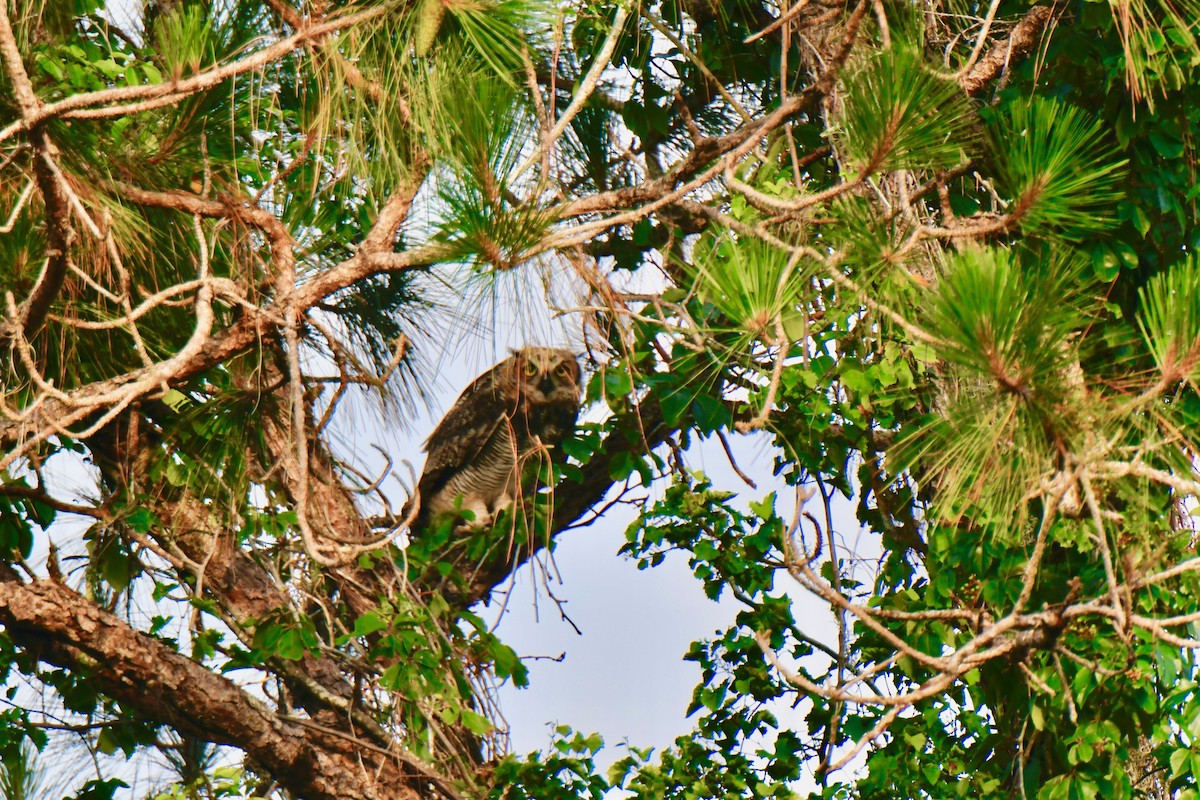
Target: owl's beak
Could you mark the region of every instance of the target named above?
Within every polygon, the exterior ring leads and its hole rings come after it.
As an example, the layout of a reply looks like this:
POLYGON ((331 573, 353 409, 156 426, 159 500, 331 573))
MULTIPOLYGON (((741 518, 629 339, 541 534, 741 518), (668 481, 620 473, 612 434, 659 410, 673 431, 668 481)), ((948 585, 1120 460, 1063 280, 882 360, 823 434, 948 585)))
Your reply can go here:
POLYGON ((543 375, 538 384, 538 388, 544 395, 548 396, 554 390, 555 386, 549 375, 543 375))

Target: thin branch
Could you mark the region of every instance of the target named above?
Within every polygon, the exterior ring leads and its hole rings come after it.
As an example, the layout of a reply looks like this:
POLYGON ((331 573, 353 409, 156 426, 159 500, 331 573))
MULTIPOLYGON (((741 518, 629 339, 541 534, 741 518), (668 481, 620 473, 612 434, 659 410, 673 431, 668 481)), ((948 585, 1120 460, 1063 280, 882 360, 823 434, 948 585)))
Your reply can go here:
POLYGON ((771 34, 792 19, 802 10, 807 6, 808 0, 799 0, 796 5, 792 7, 782 14, 771 23, 759 31, 745 38, 744 43, 749 44, 754 42, 771 34))
POLYGON ((989 7, 972 51, 967 60, 959 70, 952 74, 942 76, 950 80, 958 80, 970 73, 978 60, 986 43, 989 32, 1000 4, 1000 0, 991 0, 989 7))
POLYGON ((1080 475, 1080 484, 1095 527, 1095 539, 1098 545, 1104 567, 1112 605, 1117 614, 1115 622, 1118 635, 1127 636, 1127 627, 1126 610, 1122 601, 1111 553, 1100 507, 1089 479, 1085 473, 1080 475))
POLYGON ((18 216, 31 195, 35 187, 35 181, 29 180, 19 196, 17 201, 4 225, 0 227, 0 233, 8 234, 12 231, 18 216))
POLYGON ((658 32, 664 36, 688 59, 694 64, 711 86, 715 88, 725 102, 742 118, 743 122, 750 122, 752 117, 741 104, 729 92, 721 81, 717 78, 703 61, 691 51, 683 41, 661 20, 643 5, 640 9, 642 18, 646 19, 658 32))
POLYGON ((969 72, 959 78, 958 83, 968 95, 975 95, 981 91, 1004 70, 1007 64, 1014 58, 1019 58, 1032 51, 1047 29, 1054 14, 1053 6, 1033 6, 1022 18, 1013 29, 1006 40, 998 43, 985 55, 981 58, 969 72))
POLYGON ((93 118, 100 116, 118 116, 129 113, 129 102, 178 97, 210 89, 231 78, 259 68, 326 34, 364 22, 379 16, 387 11, 386 7, 379 6, 314 23, 275 43, 237 61, 201 72, 187 79, 166 81, 161 83, 111 88, 72 95, 56 102, 45 104, 0 131, 0 142, 10 138, 17 133, 29 130, 50 119, 77 114, 83 109, 90 109, 87 115, 93 118))
POLYGON ((542 153, 549 150, 586 103, 608 66, 624 28, 629 11, 625 5, 620 5, 617 10, 610 29, 589 70, 578 84, 571 102, 558 120, 539 144, 538 148, 523 161, 513 174, 514 180, 535 164, 542 160, 542 153))
MULTIPOLYGON (((777 317, 774 321, 775 335, 772 343, 776 345, 777 350, 775 362, 760 412, 752 419, 736 423, 735 427, 741 433, 746 433, 755 429, 762 428, 768 420, 772 410, 782 375, 783 368, 790 348, 790 342, 786 335, 781 317, 777 317)), ((785 278, 799 259, 794 253, 789 262, 789 267, 784 273, 785 278)))

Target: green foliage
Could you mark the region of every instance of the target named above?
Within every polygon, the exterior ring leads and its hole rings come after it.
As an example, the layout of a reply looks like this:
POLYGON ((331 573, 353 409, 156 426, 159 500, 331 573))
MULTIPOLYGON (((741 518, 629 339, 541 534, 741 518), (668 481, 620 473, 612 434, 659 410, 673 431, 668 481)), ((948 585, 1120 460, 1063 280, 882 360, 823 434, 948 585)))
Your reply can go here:
POLYGON ((214 33, 211 21, 199 6, 177 6, 158 19, 154 28, 155 40, 154 45, 169 80, 177 80, 198 72, 202 65, 212 63, 214 47, 212 40, 214 33))
POLYGON ((668 487, 664 498, 649 508, 627 532, 628 543, 621 550, 637 558, 639 568, 644 569, 661 564, 669 550, 683 550, 691 554, 691 565, 710 599, 719 599, 726 589, 754 598, 773 587, 772 571, 763 567, 763 560, 774 549, 781 548, 782 529, 773 512, 774 496, 768 497, 760 504, 752 504, 759 516, 749 516, 735 511, 726 505, 732 493, 714 490, 707 479, 700 475, 693 480, 681 480, 668 487), (760 519, 762 527, 752 532, 746 529, 760 519))
POLYGON ((990 127, 994 146, 998 154, 997 173, 1000 188, 1012 199, 1009 211, 1026 234, 1078 243, 1090 235, 1106 230, 1116 224, 1110 209, 1122 195, 1118 187, 1127 160, 1116 157, 1111 145, 1106 143, 1103 123, 1078 108, 1038 96, 1026 102, 1017 101, 1008 104, 990 127))
MULTIPOLYGON (((0 496, 0 560, 10 561, 16 557, 28 559, 34 544, 34 526, 42 528, 48 527, 53 521, 56 515, 54 508, 34 497, 23 497, 19 495, 0 496)), ((20 478, 14 479, 7 474, 0 474, 4 484, 19 489, 30 489, 28 479, 20 478)))
POLYGON ((203 777, 190 782, 179 782, 153 795, 152 800, 191 800, 203 792, 209 797, 218 798, 228 798, 240 800, 263 800, 254 790, 258 788, 252 775, 245 770, 235 767, 217 767, 203 777))
POLYGON ((546 22, 545 16, 550 9, 540 0, 494 0, 485 3, 471 2, 451 2, 446 5, 458 28, 458 33, 494 74, 510 78, 522 68, 521 51, 526 42, 526 31, 538 31, 544 29, 546 22))
POLYGON ((512 757, 504 758, 496 767, 494 788, 489 797, 495 800, 573 800, 577 798, 599 800, 614 788, 614 784, 599 774, 594 757, 603 745, 603 740, 597 735, 586 736, 573 732, 568 726, 558 726, 555 731, 555 740, 547 753, 532 753, 522 759, 512 757))
POLYGON ((905 230, 902 221, 895 217, 881 217, 866 198, 844 197, 831 210, 838 226, 830 232, 830 238, 836 241, 848 265, 870 282, 886 280, 898 265, 907 260, 896 257, 904 246, 905 230))
POLYGON ((292 661, 299 661, 307 655, 318 653, 320 644, 313 620, 307 617, 298 618, 278 618, 262 620, 256 625, 253 643, 254 647, 250 655, 251 663, 261 663, 264 659, 279 658, 292 661))
POLYGON ((972 156, 980 137, 977 119, 969 101, 954 82, 934 73, 925 62, 919 48, 897 42, 893 47, 868 57, 845 78, 844 114, 834 134, 848 156, 848 165, 856 174, 864 176, 880 171, 949 168, 972 156))
POLYGON ((551 220, 550 214, 534 205, 520 203, 515 192, 526 191, 516 172, 526 144, 536 136, 536 127, 515 86, 500 75, 472 65, 461 50, 446 48, 440 51, 439 63, 426 82, 426 93, 416 114, 420 126, 428 131, 430 149, 445 165, 446 173, 438 191, 441 220, 433 240, 446 243, 446 260, 461 260, 502 270, 512 269, 529 258, 528 252, 539 242, 551 220))
POLYGON ((88 781, 80 791, 68 800, 113 800, 118 790, 124 788, 128 788, 128 784, 118 779, 97 779, 88 781))
MULTIPOLYGON (((912 428, 896 455, 904 465, 921 461, 931 478, 942 482, 940 493, 954 504, 965 501, 997 521, 1009 518, 1052 465, 1058 451, 1085 429, 1086 419, 1074 405, 1081 391, 1071 369, 1079 360, 1077 331, 1091 320, 1098 300, 1086 291, 1085 272, 1076 258, 1053 254, 1045 263, 1009 250, 968 251, 952 260, 928 306, 928 331, 937 339, 932 349, 944 360, 963 368, 944 397, 945 408, 927 425, 912 428)), ((1013 518, 1015 529, 1021 529, 1023 512, 1013 518)), ((964 508, 951 504, 950 514, 961 514, 964 508)))
POLYGON ((1098 302, 1087 283, 1087 274, 1077 258, 1068 253, 1022 253, 1009 249, 971 250, 951 260, 928 307, 928 331, 936 338, 934 349, 940 357, 965 368, 972 374, 995 381, 999 389, 1027 398, 1034 394, 1034 386, 1053 380, 1077 357, 1069 345, 1073 332, 1093 319, 1098 302))
POLYGON ((1130 0, 1119 4, 1112 4, 1111 9, 1124 51, 1124 77, 1133 100, 1143 100, 1153 112, 1156 96, 1167 86, 1177 89, 1183 82, 1184 69, 1195 65, 1200 56, 1200 42, 1197 38, 1195 21, 1200 15, 1200 5, 1192 0, 1169 2, 1150 0, 1130 0))
POLYGON ((1196 300, 1200 295, 1200 261, 1193 255, 1184 262, 1149 280, 1139 293, 1140 307, 1139 326, 1165 383, 1171 384, 1179 380, 1187 380, 1194 383, 1200 375, 1200 312, 1196 300))
POLYGON ((756 238, 741 240, 728 234, 707 242, 694 254, 692 262, 685 268, 695 275, 695 288, 701 300, 712 305, 740 333, 739 346, 746 349, 755 341, 775 341, 778 325, 794 338, 800 333, 801 317, 798 308, 806 287, 805 272, 799 258, 756 238))

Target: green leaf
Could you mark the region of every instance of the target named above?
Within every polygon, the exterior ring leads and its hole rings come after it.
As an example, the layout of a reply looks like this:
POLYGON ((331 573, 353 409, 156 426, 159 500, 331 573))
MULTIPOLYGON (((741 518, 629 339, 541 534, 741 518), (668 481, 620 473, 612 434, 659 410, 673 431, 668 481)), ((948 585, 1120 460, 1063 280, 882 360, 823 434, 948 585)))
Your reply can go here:
POLYGON ((841 370, 840 378, 842 383, 848 388, 856 392, 867 393, 872 388, 865 374, 862 370, 852 367, 847 367, 841 370))
POLYGON ((610 478, 615 481, 622 481, 628 478, 637 468, 637 460, 633 455, 626 451, 620 451, 613 455, 608 472, 610 478))
POLYGON ((149 533, 151 529, 159 524, 158 519, 150 509, 142 507, 135 510, 125 517, 125 522, 136 532, 143 535, 149 533))
POLYGON ((1169 757, 1172 779, 1177 780, 1191 773, 1191 751, 1186 748, 1180 748, 1173 751, 1169 757))
POLYGON ((110 79, 114 79, 122 73, 122 68, 115 63, 112 59, 103 59, 92 63, 94 66, 110 79))
POLYGON ((389 624, 377 611, 370 611, 358 617, 355 621, 353 630, 351 635, 355 637, 363 637, 387 628, 389 624))
POLYGON ((174 389, 170 389, 162 396, 162 401, 176 412, 182 411, 185 407, 191 403, 191 398, 179 391, 174 389))
POLYGON ((674 389, 661 397, 659 401, 664 420, 668 425, 675 426, 680 424, 692 403, 693 395, 682 389, 674 389))
POLYGON ((487 734, 495 728, 492 724, 486 717, 466 709, 461 709, 459 713, 459 717, 463 725, 470 731, 476 735, 481 736, 487 734))
POLYGON ((628 370, 618 367, 604 369, 603 374, 605 393, 606 398, 623 398, 633 390, 633 382, 628 370))
POLYGON ((1169 135, 1160 130, 1153 130, 1147 135, 1160 157, 1167 159, 1176 159, 1181 157, 1185 153, 1184 143, 1175 136, 1169 135))
POLYGON ((1108 246, 1099 246, 1092 250, 1094 273, 1101 282, 1110 282, 1118 277, 1122 264, 1121 260, 1108 246))
POLYGON ((693 402, 692 409, 697 429, 703 433, 709 433, 723 427, 727 427, 732 422, 732 414, 726 405, 718 399, 705 395, 698 395, 693 402))
POLYGON ((128 788, 128 785, 119 779, 114 778, 110 779, 95 779, 87 781, 81 790, 76 793, 73 800, 113 800, 116 791, 121 788, 128 788))
POLYGON ((113 755, 120 748, 120 744, 114 733, 114 729, 110 727, 106 727, 101 729, 96 741, 96 746, 99 751, 107 755, 113 755))

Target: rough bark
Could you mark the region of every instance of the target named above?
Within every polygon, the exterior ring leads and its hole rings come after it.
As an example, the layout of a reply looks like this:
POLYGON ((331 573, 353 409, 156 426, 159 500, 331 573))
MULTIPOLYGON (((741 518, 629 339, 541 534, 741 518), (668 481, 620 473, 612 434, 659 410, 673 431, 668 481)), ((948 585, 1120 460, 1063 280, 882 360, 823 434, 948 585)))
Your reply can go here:
POLYGON ((966 75, 960 79, 959 84, 969 96, 978 94, 1000 76, 1008 68, 1025 57, 1034 49, 1047 33, 1054 11, 1052 7, 1036 6, 1028 11, 1013 29, 1008 38, 992 46, 966 75))
POLYGON ((0 620, 12 642, 37 654, 39 659, 72 670, 90 673, 106 694, 134 713, 215 743, 235 745, 266 767, 287 789, 308 800, 341 800, 351 797, 367 800, 407 800, 421 796, 420 780, 395 757, 382 756, 374 750, 280 717, 231 681, 140 632, 63 585, 45 579, 24 585, 10 569, 0 575, 0 620))

